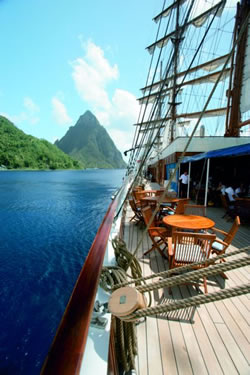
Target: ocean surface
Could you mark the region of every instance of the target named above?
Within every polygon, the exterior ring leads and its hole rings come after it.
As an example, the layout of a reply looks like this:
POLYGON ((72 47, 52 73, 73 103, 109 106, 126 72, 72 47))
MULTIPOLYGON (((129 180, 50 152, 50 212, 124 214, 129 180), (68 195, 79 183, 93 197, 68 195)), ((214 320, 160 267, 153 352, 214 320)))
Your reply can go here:
POLYGON ((75 283, 98 228, 111 201, 112 195, 121 185, 125 170, 86 170, 84 171, 34 171, 30 172, 16 171, 6 171, 0 172, 0 375, 14 375, 18 374, 35 375, 39 373, 75 283))

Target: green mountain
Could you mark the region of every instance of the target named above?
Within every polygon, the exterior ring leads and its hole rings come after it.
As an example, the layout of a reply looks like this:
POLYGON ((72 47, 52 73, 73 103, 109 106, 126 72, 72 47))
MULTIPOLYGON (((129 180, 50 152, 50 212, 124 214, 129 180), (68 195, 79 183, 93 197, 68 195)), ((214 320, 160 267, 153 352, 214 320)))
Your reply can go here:
POLYGON ((7 119, 0 115, 0 166, 3 165, 10 169, 73 169, 81 167, 79 162, 72 159, 52 144, 45 140, 41 140, 32 136, 27 135, 7 119))
POLYGON ((125 168, 126 165, 122 158, 121 154, 115 146, 112 140, 103 126, 101 126, 97 119, 90 111, 86 111, 78 120, 75 126, 70 127, 64 137, 60 140, 55 142, 55 145, 75 159, 80 161, 85 168, 125 168))

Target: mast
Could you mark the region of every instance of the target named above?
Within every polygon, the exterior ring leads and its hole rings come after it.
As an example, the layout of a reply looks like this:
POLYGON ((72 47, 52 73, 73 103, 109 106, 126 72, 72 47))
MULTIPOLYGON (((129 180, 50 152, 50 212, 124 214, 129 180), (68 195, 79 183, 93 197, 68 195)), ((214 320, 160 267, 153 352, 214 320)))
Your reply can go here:
POLYGON ((179 1, 177 1, 176 12, 176 28, 175 37, 171 38, 171 40, 174 45, 174 62, 173 81, 173 85, 171 102, 168 103, 172 106, 171 109, 171 115, 170 134, 170 143, 174 140, 175 136, 176 116, 176 107, 179 103, 176 102, 177 90, 177 72, 179 57, 179 47, 180 43, 179 32, 179 16, 180 10, 179 1))
MULTIPOLYGON (((245 58, 245 54, 247 39, 248 28, 246 28, 238 45, 235 58, 235 63, 233 60, 231 64, 235 64, 233 73, 235 75, 229 80, 233 80, 233 86, 232 90, 229 86, 228 95, 228 105, 230 113, 226 122, 225 137, 239 137, 240 133, 241 119, 240 103, 241 99, 241 92, 243 80, 243 76, 244 64, 246 64, 245 58)), ((237 8, 235 30, 235 40, 239 34, 244 23, 250 11, 250 4, 248 0, 243 0, 237 4, 237 8)))

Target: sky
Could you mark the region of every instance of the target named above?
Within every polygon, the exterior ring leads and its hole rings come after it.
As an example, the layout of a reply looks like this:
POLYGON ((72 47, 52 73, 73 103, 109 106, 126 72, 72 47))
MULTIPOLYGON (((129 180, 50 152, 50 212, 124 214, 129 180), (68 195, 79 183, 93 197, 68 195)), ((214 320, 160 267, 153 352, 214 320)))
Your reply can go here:
POLYGON ((26 133, 52 142, 63 137, 70 126, 74 126, 78 119, 86 110, 90 110, 107 130, 117 147, 122 152, 130 148, 139 111, 137 98, 141 96, 140 88, 145 85, 150 62, 150 56, 145 48, 154 41, 157 27, 151 19, 160 12, 163 2, 159 0, 37 0, 0 0, 0 17, 1 23, 0 44, 1 48, 0 71, 0 113, 12 121, 15 125, 26 133))
POLYGON ((70 126, 75 125, 80 115, 89 110, 95 115, 108 132, 119 150, 123 151, 130 148, 135 124, 137 120, 139 107, 136 98, 140 96, 140 88, 144 86, 149 65, 150 57, 145 47, 151 43, 155 33, 155 27, 152 19, 161 9, 163 3, 151 0, 25 0, 0 0, 0 15, 1 25, 0 42, 1 48, 0 71, 0 113, 12 121, 15 125, 26 133, 52 142, 63 137, 70 126))

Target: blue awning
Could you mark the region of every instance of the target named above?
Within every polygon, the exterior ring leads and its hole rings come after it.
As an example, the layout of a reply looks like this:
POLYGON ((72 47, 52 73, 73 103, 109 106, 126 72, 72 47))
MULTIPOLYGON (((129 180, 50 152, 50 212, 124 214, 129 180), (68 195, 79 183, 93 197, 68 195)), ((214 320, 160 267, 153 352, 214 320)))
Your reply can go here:
POLYGON ((192 156, 186 157, 183 159, 181 163, 193 162, 204 159, 216 158, 225 157, 239 156, 246 155, 250 155, 250 143, 246 143, 248 144, 238 145, 240 146, 234 146, 217 150, 210 151, 192 156))

